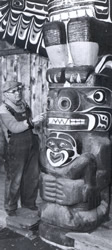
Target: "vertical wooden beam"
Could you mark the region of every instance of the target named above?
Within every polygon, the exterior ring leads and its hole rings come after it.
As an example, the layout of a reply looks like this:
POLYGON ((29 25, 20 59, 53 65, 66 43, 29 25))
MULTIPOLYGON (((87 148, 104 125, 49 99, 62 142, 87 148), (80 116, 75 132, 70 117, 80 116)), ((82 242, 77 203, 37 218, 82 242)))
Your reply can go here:
POLYGON ((31 55, 31 80, 32 96, 31 94, 32 103, 31 108, 32 106, 33 117, 40 113, 45 111, 46 109, 46 98, 48 90, 48 87, 46 79, 46 78, 47 60, 38 56, 39 55, 31 55))
POLYGON ((9 55, 11 56, 7 56, 7 81, 16 81, 17 79, 17 56, 15 55, 9 55))
MULTIPOLYGON (((6 82, 7 76, 7 57, 6 56, 2 56, 1 63, 2 64, 1 67, 2 71, 1 69, 2 74, 1 79, 2 79, 1 83, 2 87, 1 85, 1 91, 3 87, 6 82)), ((2 98, 3 100, 3 96, 2 94, 2 98)))
POLYGON ((41 74, 42 80, 42 93, 41 93, 42 95, 41 99, 42 101, 41 106, 42 104, 42 108, 43 110, 41 111, 46 112, 47 99, 48 89, 48 83, 46 79, 46 73, 48 66, 48 60, 41 57, 42 72, 42 76, 41 74))
POLYGON ((31 101, 30 92, 31 91, 30 84, 30 54, 22 54, 18 56, 18 70, 17 68, 18 75, 17 77, 19 81, 23 83, 24 86, 24 90, 23 91, 24 97, 26 101, 29 105, 31 105, 31 101))
MULTIPOLYGON (((36 79, 37 81, 36 76, 36 61, 38 57, 36 54, 31 54, 30 59, 30 72, 31 72, 30 76, 31 92, 30 91, 31 95, 31 105, 32 115, 34 118, 35 114, 35 108, 36 92, 36 86, 37 84, 36 79)), ((38 111, 38 106, 37 109, 38 111)))

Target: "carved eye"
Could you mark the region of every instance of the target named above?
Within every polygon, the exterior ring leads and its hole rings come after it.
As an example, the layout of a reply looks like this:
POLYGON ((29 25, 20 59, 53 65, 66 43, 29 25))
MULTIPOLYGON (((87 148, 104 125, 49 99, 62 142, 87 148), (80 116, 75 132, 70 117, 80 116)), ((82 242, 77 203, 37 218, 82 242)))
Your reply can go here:
POLYGON ((49 141, 47 144, 48 147, 52 147, 56 144, 52 141, 49 141))
POLYGON ((99 103, 103 103, 105 100, 105 92, 101 90, 97 90, 94 94, 93 98, 94 97, 95 102, 99 103))
POLYGON ((15 5, 19 7, 23 5, 22 4, 20 1, 16 1, 15 5))
POLYGON ((58 105, 61 111, 62 109, 64 111, 65 110, 66 111, 70 109, 71 105, 71 100, 69 98, 65 97, 61 97, 58 102, 58 105))
POLYGON ((12 2, 12 6, 13 8, 22 10, 24 7, 24 2, 25 4, 24 0, 13 0, 12 2))
POLYGON ((61 142, 60 145, 60 147, 64 147, 68 145, 64 142, 61 142))

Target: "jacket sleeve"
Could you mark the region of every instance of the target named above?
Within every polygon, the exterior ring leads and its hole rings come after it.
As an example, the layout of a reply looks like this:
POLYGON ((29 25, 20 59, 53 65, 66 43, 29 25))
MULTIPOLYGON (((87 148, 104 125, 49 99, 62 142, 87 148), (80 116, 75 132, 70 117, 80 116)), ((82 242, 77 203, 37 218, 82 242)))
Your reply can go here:
POLYGON ((1 119, 6 128, 13 133, 18 133, 23 132, 29 128, 29 124, 28 126, 26 119, 25 121, 17 121, 13 115, 3 106, 1 108, 0 106, 0 111, 1 119))

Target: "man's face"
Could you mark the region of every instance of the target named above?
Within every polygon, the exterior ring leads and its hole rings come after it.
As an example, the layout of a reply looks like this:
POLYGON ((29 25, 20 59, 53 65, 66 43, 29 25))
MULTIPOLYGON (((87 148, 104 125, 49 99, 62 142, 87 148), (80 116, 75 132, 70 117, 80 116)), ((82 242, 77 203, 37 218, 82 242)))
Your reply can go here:
POLYGON ((7 91, 6 93, 5 91, 5 97, 7 98, 13 103, 17 105, 19 104, 22 98, 22 88, 20 87, 16 87, 12 89, 7 91))

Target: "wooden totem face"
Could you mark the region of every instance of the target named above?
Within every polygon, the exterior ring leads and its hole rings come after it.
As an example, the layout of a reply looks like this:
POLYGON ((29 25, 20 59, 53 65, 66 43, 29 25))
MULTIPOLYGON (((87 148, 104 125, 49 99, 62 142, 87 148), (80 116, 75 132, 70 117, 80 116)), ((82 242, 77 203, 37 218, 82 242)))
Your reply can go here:
POLYGON ((52 1, 48 0, 48 9, 50 18, 50 22, 45 25, 43 30, 46 49, 51 63, 46 76, 49 83, 49 90, 47 106, 46 133, 46 141, 40 154, 41 168, 41 179, 40 183, 41 191, 41 196, 44 202, 41 215, 42 221, 40 228, 40 235, 44 238, 62 244, 69 244, 64 236, 64 231, 79 231, 83 232, 92 230, 105 220, 108 214, 109 202, 109 192, 111 165, 111 144, 109 134, 111 129, 112 109, 112 98, 111 83, 112 75, 111 68, 112 56, 107 54, 109 47, 109 53, 111 53, 112 48, 110 43, 112 26, 111 21, 111 8, 110 1, 77 1, 73 0, 69 1, 52 1), (57 237, 55 240, 52 231, 54 227, 57 237), (49 230, 49 236, 44 232, 49 230), (106 46, 104 41, 107 41, 108 47, 106 46), (101 32, 104 36, 101 40, 101 32))
POLYGON ((112 94, 110 90, 106 88, 102 87, 98 86, 100 87, 83 87, 77 88, 79 87, 71 88, 58 88, 52 89, 49 93, 48 99, 47 126, 48 130, 69 131, 104 131, 108 131, 111 125, 111 101, 112 103, 111 96, 112 94))

